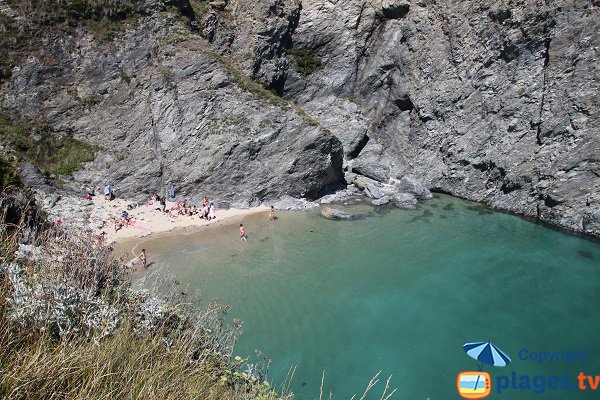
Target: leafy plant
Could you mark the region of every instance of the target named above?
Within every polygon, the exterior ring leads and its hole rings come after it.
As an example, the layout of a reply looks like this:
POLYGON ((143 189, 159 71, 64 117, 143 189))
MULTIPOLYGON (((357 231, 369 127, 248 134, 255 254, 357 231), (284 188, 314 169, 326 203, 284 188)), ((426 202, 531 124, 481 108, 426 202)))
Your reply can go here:
POLYGON ((124 82, 128 84, 131 82, 131 79, 122 66, 118 66, 119 70, 120 77, 122 82, 124 82))
POLYGON ((21 182, 17 172, 13 165, 6 160, 0 156, 0 190, 5 190, 3 189, 9 186, 20 186, 21 182))
MULTIPOLYGON (((5 115, 0 115, 0 141, 13 150, 22 158, 32 163, 42 170, 59 175, 69 175, 82 167, 82 163, 93 160, 95 155, 96 147, 92 145, 68 136, 58 136, 54 134, 49 126, 43 123, 34 124, 29 122, 15 121, 5 115)), ((88 102, 93 103, 99 99, 92 97, 88 102)))
POLYGON ((293 57, 297 65, 297 72, 304 76, 307 76, 311 74, 322 65, 322 61, 319 57, 309 54, 306 50, 300 49, 290 49, 286 52, 293 57))

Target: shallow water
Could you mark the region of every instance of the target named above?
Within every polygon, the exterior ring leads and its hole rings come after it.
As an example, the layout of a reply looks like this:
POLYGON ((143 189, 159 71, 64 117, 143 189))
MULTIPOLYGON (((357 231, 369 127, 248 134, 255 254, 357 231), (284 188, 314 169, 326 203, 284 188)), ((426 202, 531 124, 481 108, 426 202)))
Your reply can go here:
MULTIPOLYGON (((272 359, 269 380, 281 384, 291 366, 298 366, 290 388, 302 399, 318 398, 322 370, 326 370, 324 393, 333 392, 336 400, 363 391, 370 378, 380 370, 383 381, 392 374, 391 387, 399 387, 395 399, 457 399, 456 376, 460 371, 477 369, 477 362, 466 355, 461 347, 465 342, 491 340, 513 359, 507 368, 486 366, 484 370, 492 374, 492 398, 522 400, 526 398, 557 399, 594 399, 591 391, 551 389, 550 376, 565 376, 576 386, 579 372, 600 375, 600 312, 600 245, 501 213, 492 213, 478 205, 439 194, 415 210, 390 209, 378 212, 363 206, 348 210, 369 215, 354 221, 327 221, 315 213, 279 213, 280 219, 270 223, 265 214, 245 218, 249 241, 240 243, 236 225, 217 230, 149 241, 144 244, 155 266, 164 265, 189 289, 201 288, 205 299, 217 298, 233 307, 229 316, 244 320, 244 332, 234 354, 251 355, 256 348, 272 359), (525 352, 587 351, 587 359, 571 363, 563 361, 543 363, 522 359, 525 352), (513 372, 519 381, 513 386, 513 372)), ((379 399, 383 384, 371 396, 379 399)))

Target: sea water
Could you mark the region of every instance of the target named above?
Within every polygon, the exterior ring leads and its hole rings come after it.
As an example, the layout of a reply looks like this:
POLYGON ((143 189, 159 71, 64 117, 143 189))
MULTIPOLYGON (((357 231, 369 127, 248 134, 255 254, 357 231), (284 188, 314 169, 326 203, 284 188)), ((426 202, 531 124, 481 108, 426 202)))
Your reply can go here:
POLYGON ((243 320, 243 334, 233 354, 252 357, 256 348, 272 360, 267 378, 276 385, 282 383, 293 366, 295 371, 290 387, 299 399, 318 399, 324 370, 324 398, 348 399, 355 393, 360 397, 371 377, 381 370, 380 381, 368 398, 380 398, 387 377, 391 376, 390 387, 399 389, 393 399, 457 399, 457 373, 478 369, 478 362, 465 353, 462 346, 467 342, 490 340, 513 360, 505 368, 483 365, 483 370, 491 374, 492 398, 514 400, 541 398, 556 400, 600 398, 600 391, 578 389, 578 373, 600 376, 600 244, 538 225, 514 216, 490 211, 483 206, 441 194, 411 210, 358 206, 342 208, 361 217, 351 221, 328 221, 315 212, 278 212, 279 219, 270 223, 267 213, 244 218, 249 240, 241 242, 237 225, 143 243, 153 264, 151 270, 164 268, 176 275, 185 290, 201 289, 205 300, 216 298, 232 307, 229 316, 243 320), (554 354, 552 361, 539 362, 543 354, 554 354), (565 378, 573 389, 565 391, 565 378), (566 354, 581 354, 576 360, 566 354))

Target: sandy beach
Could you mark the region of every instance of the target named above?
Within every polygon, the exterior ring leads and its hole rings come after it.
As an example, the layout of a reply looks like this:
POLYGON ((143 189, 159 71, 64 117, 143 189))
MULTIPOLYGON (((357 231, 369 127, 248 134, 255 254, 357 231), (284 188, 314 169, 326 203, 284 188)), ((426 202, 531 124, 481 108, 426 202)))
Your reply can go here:
MULTIPOLYGON (((262 206, 246 209, 238 209, 216 210, 216 219, 210 220, 201 219, 197 215, 191 216, 180 215, 176 217, 171 217, 158 210, 159 206, 157 202, 150 204, 142 204, 130 210, 126 207, 134 202, 118 198, 110 201, 101 196, 96 196, 93 200, 93 207, 90 216, 90 227, 99 236, 103 231, 106 243, 113 244, 143 238, 160 233, 169 232, 175 230, 187 230, 219 223, 234 217, 239 217, 260 212, 268 212, 268 207, 262 206), (131 225, 125 225, 116 231, 111 217, 119 217, 123 211, 127 211, 130 217, 131 225)), ((177 203, 167 201, 167 210, 177 203)))

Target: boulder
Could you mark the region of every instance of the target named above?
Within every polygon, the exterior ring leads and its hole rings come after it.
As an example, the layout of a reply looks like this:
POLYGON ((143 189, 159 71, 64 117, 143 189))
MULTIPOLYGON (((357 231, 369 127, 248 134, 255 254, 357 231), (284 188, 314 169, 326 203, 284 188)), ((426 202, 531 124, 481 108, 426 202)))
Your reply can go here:
POLYGON ((286 195, 282 197, 278 200, 267 203, 268 206, 272 205, 279 210, 294 211, 310 209, 314 209, 319 207, 318 205, 303 198, 295 198, 286 195))
POLYGON ((380 182, 384 183, 389 180, 390 168, 385 165, 373 162, 356 161, 352 163, 352 172, 359 174, 380 182))
POLYGON ((400 181, 396 184, 396 188, 403 193, 410 193, 415 195, 419 199, 431 199, 433 196, 427 187, 415 177, 411 175, 403 176, 400 181))
POLYGON ((374 185, 366 185, 364 191, 365 195, 370 198, 375 199, 379 199, 385 196, 385 195, 384 191, 380 188, 374 185))

